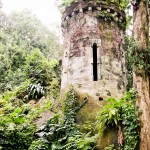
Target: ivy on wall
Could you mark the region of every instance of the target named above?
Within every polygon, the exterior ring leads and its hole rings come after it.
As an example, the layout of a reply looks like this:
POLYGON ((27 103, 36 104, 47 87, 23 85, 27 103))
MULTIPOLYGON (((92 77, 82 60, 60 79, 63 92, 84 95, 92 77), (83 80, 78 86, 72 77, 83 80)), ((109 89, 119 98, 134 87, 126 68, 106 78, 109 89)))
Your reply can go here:
MULTIPOLYGON (((106 130, 110 130, 113 128, 117 127, 118 129, 118 142, 119 146, 125 150, 133 150, 137 149, 138 143, 139 142, 140 128, 139 118, 137 106, 136 108, 135 103, 135 99, 136 95, 134 91, 132 90, 130 90, 123 98, 118 101, 112 98, 111 98, 107 100, 108 104, 104 106, 104 107, 100 112, 97 118, 97 126, 99 127, 99 131, 101 135, 105 133, 103 132, 106 130), (123 136, 124 134, 124 138, 123 136)), ((109 146, 112 147, 113 149, 113 146, 109 146)))
MULTIPOLYGON (((105 21, 112 21, 112 20, 118 24, 118 26, 122 28, 122 29, 126 29, 129 25, 132 17, 128 15, 130 14, 128 13, 125 14, 127 15, 122 14, 118 14, 118 12, 115 12, 113 11, 117 9, 122 11, 122 13, 126 10, 128 10, 130 8, 131 4, 130 5, 129 0, 121 0, 123 1, 117 0, 98 0, 95 2, 100 3, 105 6, 107 5, 110 6, 110 5, 114 6, 115 9, 111 12, 111 11, 108 6, 108 9, 105 8, 100 11, 98 11, 97 16, 98 17, 102 19, 105 19, 105 21)), ((60 9, 61 7, 63 11, 64 12, 63 8, 67 8, 72 4, 73 7, 73 2, 81 2, 82 5, 82 1, 82 0, 81 1, 77 0, 59 0, 60 5, 59 3, 60 9)), ((83 1, 83 2, 89 4, 89 7, 93 2, 94 1, 87 0, 83 1)), ((65 17, 64 15, 64 20, 66 20, 66 17, 71 16, 71 12, 69 16, 66 9, 66 15, 65 17)), ((64 25, 65 27, 65 22, 64 25)), ((70 9, 69 10, 70 12, 70 9)))
POLYGON ((146 70, 146 74, 150 74, 150 48, 146 48, 148 49, 141 49, 140 51, 136 50, 138 51, 134 50, 133 52, 134 54, 132 56, 133 65, 135 66, 135 71, 138 73, 136 74, 143 75, 143 74, 146 70))
POLYGON ((126 37, 125 40, 126 57, 127 61, 127 67, 129 74, 129 76, 132 76, 133 67, 134 65, 134 71, 138 74, 142 76, 145 74, 143 73, 150 74, 150 47, 149 47, 146 49, 142 49, 138 41, 136 41, 129 37, 126 37))
POLYGON ((30 150, 47 150, 51 149, 56 150, 71 150, 75 149, 80 150, 86 149, 84 150, 92 149, 96 144, 97 139, 97 135, 91 136, 91 134, 90 133, 86 134, 82 133, 77 126, 76 121, 76 114, 80 107, 78 104, 78 98, 77 93, 73 90, 75 89, 70 89, 66 94, 63 107, 63 119, 60 120, 59 115, 56 115, 50 119, 44 127, 35 134, 37 135, 36 139, 31 145, 29 149, 30 150))

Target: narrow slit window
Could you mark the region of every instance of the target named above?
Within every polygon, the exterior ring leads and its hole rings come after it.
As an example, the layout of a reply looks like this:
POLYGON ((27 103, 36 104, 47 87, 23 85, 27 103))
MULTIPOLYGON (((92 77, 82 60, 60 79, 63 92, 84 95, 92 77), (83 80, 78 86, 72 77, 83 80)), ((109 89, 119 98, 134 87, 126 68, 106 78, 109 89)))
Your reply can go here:
POLYGON ((93 81, 98 81, 98 77, 97 64, 97 45, 95 42, 93 45, 93 81))

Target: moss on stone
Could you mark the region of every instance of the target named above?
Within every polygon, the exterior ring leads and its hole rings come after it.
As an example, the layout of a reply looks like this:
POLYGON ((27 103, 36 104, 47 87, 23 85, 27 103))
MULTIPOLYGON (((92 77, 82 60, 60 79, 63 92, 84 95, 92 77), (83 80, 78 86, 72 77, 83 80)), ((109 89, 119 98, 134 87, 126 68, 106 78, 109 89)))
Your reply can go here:
POLYGON ((105 103, 105 101, 101 102, 98 100, 96 100, 89 96, 86 95, 88 94, 78 93, 79 95, 79 103, 81 106, 84 102, 86 97, 87 101, 80 109, 77 113, 77 120, 76 118, 77 123, 81 124, 79 125, 84 125, 84 123, 89 122, 95 123, 97 114, 104 105, 105 103))
POLYGON ((100 150, 104 150, 104 148, 108 146, 113 144, 117 150, 118 146, 118 141, 117 143, 118 139, 117 140, 118 136, 116 135, 118 135, 118 131, 117 128, 111 128, 113 129, 109 129, 100 137, 99 138, 97 142, 98 146, 99 144, 99 148, 100 150))

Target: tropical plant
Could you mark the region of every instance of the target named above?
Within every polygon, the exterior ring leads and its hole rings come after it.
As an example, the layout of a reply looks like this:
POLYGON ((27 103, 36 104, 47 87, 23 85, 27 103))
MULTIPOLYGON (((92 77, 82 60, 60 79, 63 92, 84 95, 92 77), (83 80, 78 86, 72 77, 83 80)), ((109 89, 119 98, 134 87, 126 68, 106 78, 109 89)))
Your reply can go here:
POLYGON ((43 104, 42 102, 42 106, 36 104, 34 108, 31 104, 27 104, 23 102, 23 101, 16 98, 11 100, 1 99, 0 102, 0 144, 4 150, 17 150, 15 149, 23 150, 27 150, 30 145, 34 139, 34 134, 36 130, 36 126, 34 123, 35 119, 39 116, 41 112, 45 111, 50 109, 51 105, 50 101, 47 99, 46 98, 43 104))
POLYGON ((44 93, 44 89, 43 85, 42 87, 40 83, 36 84, 29 84, 27 87, 28 99, 40 99, 43 95, 44 97, 45 91, 44 93))
POLYGON ((10 15, 11 16, 6 15, 0 11, 0 27, 1 31, 0 38, 0 99, 0 149, 7 150, 27 150, 32 142, 34 138, 34 134, 36 129, 34 122, 37 117, 44 111, 50 110, 51 104, 50 100, 46 98, 41 99, 42 103, 42 107, 37 103, 36 105, 30 104, 26 99, 28 95, 29 98, 40 99, 44 94, 46 88, 48 94, 52 96, 51 92, 54 88, 59 92, 60 84, 60 65, 57 60, 52 58, 60 59, 59 51, 57 51, 59 48, 59 44, 57 40, 55 35, 46 27, 42 25, 40 21, 28 11, 16 12, 10 15))
POLYGON ((105 108, 102 109, 97 117, 97 124, 100 130, 100 135, 102 135, 107 128, 107 130, 112 129, 109 127, 117 127, 119 131, 118 143, 125 148, 123 149, 125 150, 130 149, 134 150, 137 149, 138 144, 139 140, 139 132, 140 134, 139 128, 140 130, 139 116, 137 108, 135 105, 135 99, 136 95, 134 91, 132 90, 130 90, 125 96, 118 101, 117 101, 114 99, 108 99, 108 104, 103 107, 105 108), (124 142, 122 135, 124 134, 124 142))
POLYGON ((108 103, 109 104, 105 105, 98 115, 97 118, 97 122, 100 133, 100 134, 104 132, 104 130, 106 130, 109 126, 109 128, 112 127, 117 127, 115 126, 119 127, 121 125, 122 117, 122 106, 124 102, 124 99, 122 99, 119 101, 118 101, 113 98, 109 98, 107 101, 108 103))

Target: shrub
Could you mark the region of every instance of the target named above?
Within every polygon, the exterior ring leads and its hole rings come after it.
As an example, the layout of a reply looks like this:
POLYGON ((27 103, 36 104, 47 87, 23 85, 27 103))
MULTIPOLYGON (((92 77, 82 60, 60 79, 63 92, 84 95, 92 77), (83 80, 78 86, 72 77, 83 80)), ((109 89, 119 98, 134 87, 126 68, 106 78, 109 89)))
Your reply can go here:
POLYGON ((29 84, 27 87, 28 99, 40 99, 43 95, 44 97, 45 91, 44 93, 44 89, 43 85, 42 87, 40 83, 36 84, 29 84))
MULTIPOLYGON (((84 133, 80 132, 75 121, 76 121, 76 113, 79 109, 78 102, 78 97, 76 92, 72 89, 71 90, 67 92, 64 102, 63 111, 63 116, 64 114, 63 120, 60 121, 58 117, 58 115, 56 115, 50 119, 44 127, 35 134, 41 139, 48 141, 49 149, 58 150, 71 150, 76 149, 81 150, 85 149, 86 150, 90 150, 95 146, 97 139, 97 135, 93 136, 92 137, 90 133, 85 135, 84 133)), ((35 145, 31 145, 31 147, 33 146, 35 145)))
POLYGON ((40 139, 33 141, 31 145, 28 150, 48 150, 49 148, 48 141, 42 138, 43 139, 40 139))

